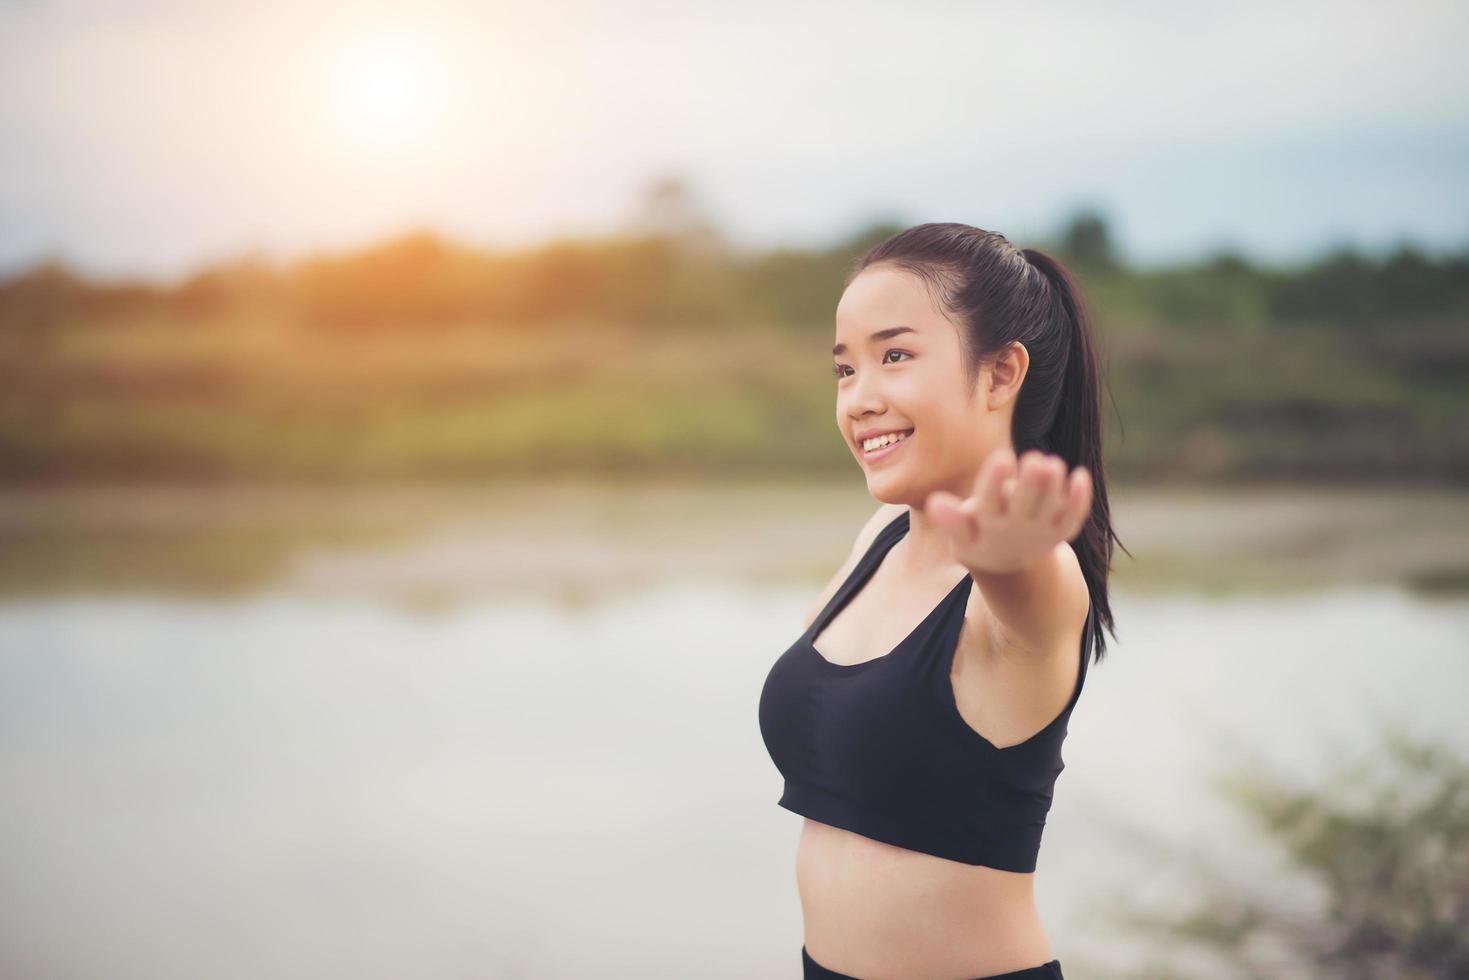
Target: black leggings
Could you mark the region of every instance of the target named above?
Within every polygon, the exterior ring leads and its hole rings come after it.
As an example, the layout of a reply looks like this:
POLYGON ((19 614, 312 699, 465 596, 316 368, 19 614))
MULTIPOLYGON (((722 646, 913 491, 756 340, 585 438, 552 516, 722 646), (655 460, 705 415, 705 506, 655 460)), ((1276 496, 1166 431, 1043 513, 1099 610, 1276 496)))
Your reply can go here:
MULTIPOLYGON (((1059 960, 1054 959, 1047 963, 1033 967, 975 979, 976 980, 1064 980, 1059 960)), ((803 944, 802 950, 803 980, 857 980, 859 979, 828 969, 812 959, 803 944)))

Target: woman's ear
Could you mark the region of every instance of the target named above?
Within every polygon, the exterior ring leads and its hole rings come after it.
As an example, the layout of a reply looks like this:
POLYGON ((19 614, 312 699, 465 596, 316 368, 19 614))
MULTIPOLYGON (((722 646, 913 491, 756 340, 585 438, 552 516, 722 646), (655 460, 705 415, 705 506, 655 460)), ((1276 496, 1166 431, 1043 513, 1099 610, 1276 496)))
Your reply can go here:
POLYGON ((983 380, 989 407, 995 409, 1005 406, 1016 399, 1028 369, 1029 360, 1028 351, 1020 341, 1014 341, 993 358, 983 380))

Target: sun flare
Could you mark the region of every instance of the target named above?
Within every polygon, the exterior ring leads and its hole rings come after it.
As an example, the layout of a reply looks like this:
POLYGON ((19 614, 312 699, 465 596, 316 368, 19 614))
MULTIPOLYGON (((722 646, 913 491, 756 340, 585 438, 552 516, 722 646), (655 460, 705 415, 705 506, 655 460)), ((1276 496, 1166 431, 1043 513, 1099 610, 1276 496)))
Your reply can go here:
POLYGON ((408 150, 419 144, 430 127, 439 95, 434 62, 425 46, 416 44, 412 38, 389 36, 362 41, 342 51, 336 66, 333 88, 334 110, 346 135, 359 147, 381 151, 408 150))

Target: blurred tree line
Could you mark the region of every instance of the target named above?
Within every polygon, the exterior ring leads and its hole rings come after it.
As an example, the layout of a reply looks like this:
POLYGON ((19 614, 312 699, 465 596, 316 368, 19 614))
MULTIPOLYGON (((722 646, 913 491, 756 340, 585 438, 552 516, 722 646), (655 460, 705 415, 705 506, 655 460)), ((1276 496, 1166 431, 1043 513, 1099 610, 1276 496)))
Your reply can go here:
MULTIPOLYGON (((905 226, 883 222, 822 250, 785 249, 748 254, 723 246, 696 248, 676 233, 552 242, 536 249, 499 253, 459 246, 426 229, 356 252, 307 260, 284 270, 257 255, 202 269, 172 287, 143 281, 93 282, 78 275, 54 258, 0 282, 0 323, 7 331, 41 329, 68 321, 150 317, 204 320, 250 309, 265 309, 322 329, 419 329, 437 324, 547 324, 568 319, 613 320, 639 326, 713 327, 756 320, 795 325, 828 325, 848 266, 862 251, 905 226)), ((1125 296, 1124 312, 1176 328, 1319 325, 1366 333, 1469 310, 1469 250, 1436 259, 1410 243, 1379 259, 1345 246, 1299 268, 1278 269, 1255 265, 1238 252, 1223 252, 1204 262, 1146 274, 1128 269, 1115 256, 1104 218, 1088 211, 1076 216, 1057 241, 1043 243, 1086 280, 1107 279, 1108 296, 1125 296)))
MULTIPOLYGON (((736 249, 691 207, 686 186, 669 178, 655 184, 627 233, 512 251, 473 249, 423 229, 364 249, 277 266, 257 254, 201 269, 176 284, 88 280, 52 259, 0 282, 0 478, 490 475, 507 470, 691 470, 813 472, 854 465, 835 432, 825 352, 843 277, 857 255, 905 225, 883 221, 824 248, 736 249)), ((1163 270, 1134 270, 1118 257, 1103 213, 1077 212, 1051 241, 1025 242, 1056 252, 1079 276, 1101 335, 1109 387, 1108 454, 1118 476, 1156 479, 1315 478, 1463 480, 1469 473, 1464 393, 1469 371, 1469 250, 1437 259, 1409 244, 1378 258, 1344 247, 1295 268, 1268 268, 1233 252, 1163 270)))

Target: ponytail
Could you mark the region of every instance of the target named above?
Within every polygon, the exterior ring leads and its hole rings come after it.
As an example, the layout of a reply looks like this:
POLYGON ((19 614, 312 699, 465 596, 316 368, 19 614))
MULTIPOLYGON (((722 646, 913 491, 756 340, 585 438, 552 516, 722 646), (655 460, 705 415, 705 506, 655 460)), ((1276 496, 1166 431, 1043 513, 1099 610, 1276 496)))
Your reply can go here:
MULTIPOLYGON (((1044 432, 1034 439, 1040 449, 1062 457, 1070 468, 1084 466, 1092 477, 1092 511, 1082 531, 1071 542, 1087 581, 1094 614, 1089 624, 1098 662, 1107 650, 1102 628, 1115 630, 1106 588, 1116 535, 1112 527, 1103 462, 1099 376, 1092 326, 1074 278, 1060 262, 1040 249, 1026 248, 1021 250, 1028 263, 1046 279, 1054 296, 1054 328, 1066 334, 1064 363, 1054 414, 1044 432)), ((1023 450, 1017 437, 1017 453, 1023 450)), ((1017 430, 1024 430, 1017 417, 1017 430)))

